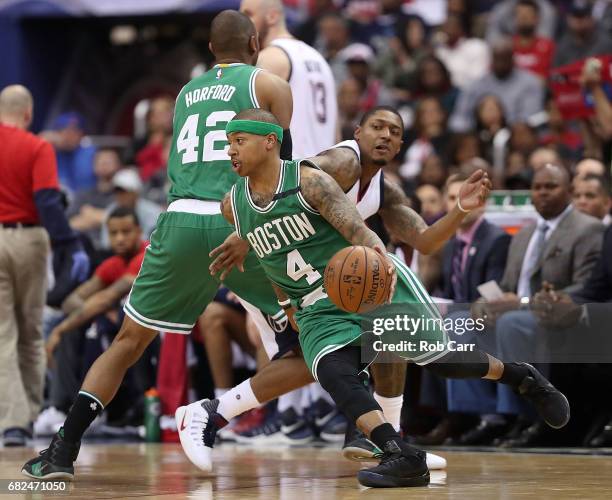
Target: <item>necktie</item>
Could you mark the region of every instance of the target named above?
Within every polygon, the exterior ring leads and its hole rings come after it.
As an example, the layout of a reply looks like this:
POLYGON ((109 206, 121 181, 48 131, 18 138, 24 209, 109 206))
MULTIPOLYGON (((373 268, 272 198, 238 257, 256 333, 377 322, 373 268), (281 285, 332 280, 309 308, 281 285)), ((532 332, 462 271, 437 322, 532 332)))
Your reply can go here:
POLYGON ((467 300, 464 290, 464 284, 462 264, 463 256, 463 252, 467 242, 457 238, 452 259, 451 274, 451 282, 453 291, 454 301, 459 303, 467 300))
POLYGON ((527 296, 531 296, 532 292, 530 285, 529 286, 530 280, 543 253, 546 241, 546 235, 549 229, 549 225, 546 222, 538 224, 536 231, 536 239, 531 253, 527 256, 528 260, 526 267, 526 271, 525 275, 529 289, 527 295, 527 296))

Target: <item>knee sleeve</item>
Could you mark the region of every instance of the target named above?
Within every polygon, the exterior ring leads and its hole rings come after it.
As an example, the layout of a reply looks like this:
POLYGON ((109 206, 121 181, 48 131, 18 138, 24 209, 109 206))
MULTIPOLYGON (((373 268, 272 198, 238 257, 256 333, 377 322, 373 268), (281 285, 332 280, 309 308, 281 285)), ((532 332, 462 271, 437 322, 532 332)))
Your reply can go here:
POLYGON ((488 373, 489 367, 489 360, 486 353, 479 350, 463 352, 457 351, 450 352, 441 358, 423 367, 433 373, 446 378, 482 378, 488 373))
POLYGON ((317 377, 322 387, 329 393, 340 410, 350 419, 354 422, 364 414, 375 410, 382 411, 380 407, 371 394, 359 376, 360 367, 359 348, 353 347, 347 347, 326 355, 319 362, 317 368, 317 377))

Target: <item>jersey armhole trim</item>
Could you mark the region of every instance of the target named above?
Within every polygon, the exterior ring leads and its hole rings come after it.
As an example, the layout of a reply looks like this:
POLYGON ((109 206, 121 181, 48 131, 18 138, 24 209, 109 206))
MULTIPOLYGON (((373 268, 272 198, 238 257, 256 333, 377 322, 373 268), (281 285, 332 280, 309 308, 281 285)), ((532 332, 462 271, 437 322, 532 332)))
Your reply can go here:
POLYGON ((291 58, 287 50, 281 46, 273 43, 271 45, 279 49, 283 52, 284 52, 287 58, 289 65, 289 72, 288 76, 286 80, 289 84, 290 83, 293 72, 292 74, 293 64, 291 58))
POLYGON ((237 212, 235 208, 236 202, 235 204, 236 190, 236 186, 234 183, 231 190, 231 194, 230 198, 231 208, 234 220, 234 224, 236 231, 237 235, 241 238, 242 238, 242 234, 240 228, 240 224, 237 212))
MULTIPOLYGON (((309 160, 301 160, 296 162, 297 178, 297 187, 301 187, 301 171, 300 173, 301 164, 304 163, 311 168, 315 168, 320 170, 318 166, 313 162, 309 160)), ((297 192, 297 198, 299 203, 309 212, 315 215, 320 215, 320 213, 309 204, 305 199, 301 190, 297 192)))
POLYGON ((257 99, 256 90, 256 80, 257 76, 261 71, 261 69, 257 69, 252 72, 250 77, 249 86, 249 92, 251 99, 252 105, 253 103, 254 108, 260 108, 260 105, 257 99))

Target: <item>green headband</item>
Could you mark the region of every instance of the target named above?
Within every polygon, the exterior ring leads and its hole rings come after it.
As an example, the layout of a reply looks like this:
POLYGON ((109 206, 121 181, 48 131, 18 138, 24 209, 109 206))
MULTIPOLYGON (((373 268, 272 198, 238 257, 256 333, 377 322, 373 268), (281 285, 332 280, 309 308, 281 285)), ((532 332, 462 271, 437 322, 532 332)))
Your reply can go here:
POLYGON ((249 120, 230 120, 226 126, 226 134, 237 132, 242 132, 265 136, 269 134, 275 134, 279 143, 282 143, 283 137, 283 129, 278 125, 271 123, 249 120))

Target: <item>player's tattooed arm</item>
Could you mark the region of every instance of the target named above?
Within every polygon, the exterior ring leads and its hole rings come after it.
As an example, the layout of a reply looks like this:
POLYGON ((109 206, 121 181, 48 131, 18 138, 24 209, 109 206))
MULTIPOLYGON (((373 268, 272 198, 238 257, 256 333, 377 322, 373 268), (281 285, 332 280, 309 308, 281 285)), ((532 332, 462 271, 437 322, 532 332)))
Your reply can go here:
POLYGON ((322 170, 330 175, 337 182, 344 192, 348 191, 359 179, 361 175, 361 167, 358 156, 352 149, 344 147, 338 147, 319 153, 316 157, 308 158, 322 170))
MULTIPOLYGON (((223 281, 234 267, 238 268, 242 272, 244 272, 244 261, 249 250, 249 246, 248 242, 240 238, 234 230, 225 240, 222 244, 215 248, 209 253, 209 257, 214 258, 209 267, 209 273, 214 276, 221 271, 219 279, 223 281)), ((235 225, 232 208, 231 193, 227 193, 221 201, 221 212, 224 217, 230 224, 235 225)))
POLYGON ((302 194, 307 202, 314 208, 348 241, 354 245, 363 245, 374 248, 378 248, 384 252, 385 246, 378 236, 368 228, 356 208, 332 177, 323 171, 302 165, 300 186, 302 194))
POLYGON ((387 261, 388 272, 392 277, 390 297, 392 297, 396 282, 395 267, 391 259, 387 256, 384 244, 376 234, 368 228, 355 206, 348 198, 337 183, 326 172, 302 165, 300 170, 301 174, 300 188, 304 199, 314 208, 349 242, 353 245, 362 245, 372 248, 384 256, 387 261))
POLYGON ((483 208, 491 188, 491 183, 486 173, 479 169, 471 175, 463 184, 459 194, 462 210, 457 205, 443 217, 428 227, 421 217, 409 207, 409 202, 400 187, 385 179, 383 206, 379 212, 387 229, 394 240, 408 244, 423 254, 431 254, 443 246, 456 232, 468 211, 483 208))

